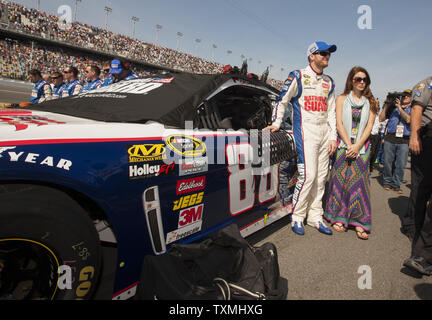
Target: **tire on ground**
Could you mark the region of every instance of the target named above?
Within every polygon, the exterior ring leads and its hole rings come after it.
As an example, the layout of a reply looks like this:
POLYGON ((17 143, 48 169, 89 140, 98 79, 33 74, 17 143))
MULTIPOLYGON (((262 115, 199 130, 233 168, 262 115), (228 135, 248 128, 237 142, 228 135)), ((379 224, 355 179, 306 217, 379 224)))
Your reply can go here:
MULTIPOLYGON (((77 299, 90 299, 96 288, 101 268, 101 252, 99 238, 91 220, 80 206, 64 192, 49 187, 34 185, 8 185, 0 188, 0 244, 13 241, 20 241, 44 248, 55 257, 52 261, 56 261, 58 267, 67 265, 72 276, 68 285, 62 285, 62 276, 52 266, 50 271, 56 284, 60 283, 60 286, 54 286, 53 294, 50 298, 62 300, 77 299)), ((65 272, 65 277, 71 275, 65 272)))

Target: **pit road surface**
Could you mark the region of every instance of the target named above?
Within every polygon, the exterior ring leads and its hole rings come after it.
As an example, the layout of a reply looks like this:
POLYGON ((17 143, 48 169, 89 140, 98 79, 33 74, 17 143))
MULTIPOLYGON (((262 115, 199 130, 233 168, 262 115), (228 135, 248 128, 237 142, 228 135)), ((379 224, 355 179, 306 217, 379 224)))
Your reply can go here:
MULTIPOLYGON (((404 177, 406 181, 401 187, 404 194, 400 195, 392 191, 386 191, 382 188, 380 173, 376 169, 371 176, 372 231, 367 241, 357 239, 353 229, 343 233, 334 232, 332 236, 327 236, 308 226, 305 227, 306 234, 300 237, 292 232, 288 218, 283 219, 247 238, 252 244, 257 245, 272 241, 277 247, 281 275, 288 280, 288 300, 317 300, 328 299, 343 300, 348 299, 385 300, 412 299, 432 299, 432 278, 411 271, 402 266, 403 261, 410 256, 410 243, 407 237, 400 233, 400 216, 406 212, 410 183, 409 163, 404 177), (369 273, 371 277, 371 282, 364 280, 369 273), (370 284, 371 288, 359 289, 359 281, 361 288, 370 284)), ((115 248, 104 246, 103 251, 105 263, 100 285, 94 299, 111 299, 115 265, 115 248)), ((0 80, 0 102, 12 102, 17 103, 29 100, 32 85, 0 80)))

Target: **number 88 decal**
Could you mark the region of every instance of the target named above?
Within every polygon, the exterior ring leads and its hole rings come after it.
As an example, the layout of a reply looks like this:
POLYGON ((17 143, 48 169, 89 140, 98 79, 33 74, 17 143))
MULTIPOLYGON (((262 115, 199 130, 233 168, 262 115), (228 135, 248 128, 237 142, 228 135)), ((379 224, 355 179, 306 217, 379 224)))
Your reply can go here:
POLYGON ((259 180, 258 202, 261 204, 275 198, 277 193, 278 179, 278 166, 276 165, 269 168, 270 170, 259 178, 253 175, 252 161, 253 149, 249 143, 239 143, 237 144, 228 144, 226 147, 226 155, 228 164, 227 169, 229 173, 228 181, 229 193, 229 206, 231 215, 236 215, 249 210, 254 206, 255 200, 255 182, 259 180))

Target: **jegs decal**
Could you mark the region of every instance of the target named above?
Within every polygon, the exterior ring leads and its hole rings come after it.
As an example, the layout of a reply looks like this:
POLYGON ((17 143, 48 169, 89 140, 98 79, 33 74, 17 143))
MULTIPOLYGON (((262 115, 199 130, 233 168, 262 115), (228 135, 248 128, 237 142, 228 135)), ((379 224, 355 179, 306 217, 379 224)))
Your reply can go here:
POLYGON ((181 209, 198 204, 200 204, 203 200, 204 192, 199 192, 201 193, 196 193, 191 195, 187 195, 182 197, 178 200, 174 201, 174 205, 172 210, 175 211, 181 209))

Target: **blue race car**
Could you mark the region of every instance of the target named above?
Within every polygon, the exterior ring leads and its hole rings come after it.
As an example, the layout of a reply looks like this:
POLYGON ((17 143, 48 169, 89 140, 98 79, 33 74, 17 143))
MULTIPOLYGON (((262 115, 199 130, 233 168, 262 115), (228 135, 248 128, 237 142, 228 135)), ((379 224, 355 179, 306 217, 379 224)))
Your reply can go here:
POLYGON ((165 254, 173 243, 191 243, 226 225, 236 223, 245 237, 290 213, 296 154, 292 134, 284 129, 272 134, 267 130, 261 130, 271 122, 272 107, 280 92, 264 83, 238 74, 201 75, 175 73, 121 82, 83 94, 23 108, 0 110, 0 299, 91 299, 98 285, 102 264, 101 243, 109 242, 116 246, 117 259, 112 299, 126 299, 134 296, 139 280, 143 258, 147 255, 165 254))

